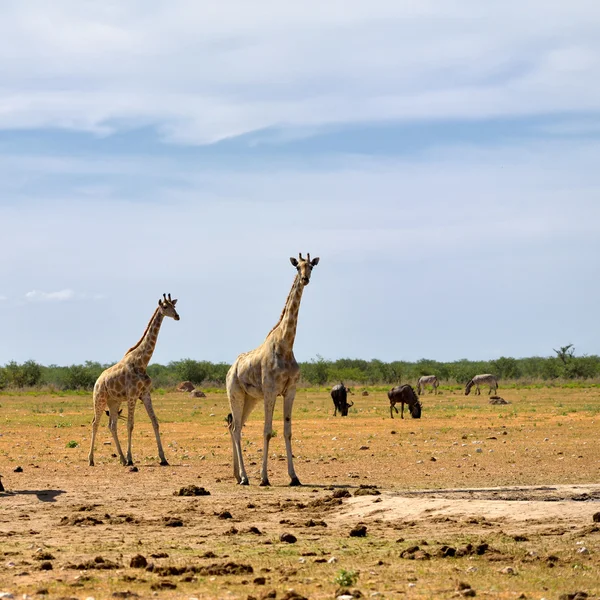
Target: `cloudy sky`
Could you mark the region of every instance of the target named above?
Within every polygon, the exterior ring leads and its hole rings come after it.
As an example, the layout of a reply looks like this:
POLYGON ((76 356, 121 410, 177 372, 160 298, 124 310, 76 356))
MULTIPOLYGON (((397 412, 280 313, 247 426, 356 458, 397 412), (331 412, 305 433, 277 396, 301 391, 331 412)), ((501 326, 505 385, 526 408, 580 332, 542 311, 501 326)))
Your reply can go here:
POLYGON ((0 7, 0 363, 33 359, 46 364, 116 361, 140 337, 163 291, 179 298, 180 322, 165 321, 153 360, 164 363, 182 358, 228 362, 260 344, 278 317, 295 274, 288 257, 308 252, 322 258, 303 297, 295 350, 298 359, 351 357, 414 360, 424 357, 443 360, 550 355, 553 347, 574 343, 577 354, 600 354, 600 5, 595 1, 521 0, 489 3, 473 0, 220 1, 5 0, 0 7))

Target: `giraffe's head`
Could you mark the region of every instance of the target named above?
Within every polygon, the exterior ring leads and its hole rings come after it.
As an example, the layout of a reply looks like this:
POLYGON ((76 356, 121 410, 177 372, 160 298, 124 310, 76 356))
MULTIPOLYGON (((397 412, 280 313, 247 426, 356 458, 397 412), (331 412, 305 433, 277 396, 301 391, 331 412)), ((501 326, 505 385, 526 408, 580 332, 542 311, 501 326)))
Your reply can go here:
POLYGON ((291 263, 297 270, 299 275, 300 281, 304 286, 308 285, 313 267, 319 263, 319 257, 316 258, 311 261, 310 254, 307 254, 307 258, 305 260, 300 253, 299 256, 299 260, 292 257, 290 259, 291 263))
POLYGON ((168 296, 163 293, 163 300, 159 299, 158 303, 159 309, 162 315, 170 317, 177 321, 181 319, 180 318, 175 308, 176 302, 177 304, 177 299, 171 299, 171 296, 169 292, 168 296))

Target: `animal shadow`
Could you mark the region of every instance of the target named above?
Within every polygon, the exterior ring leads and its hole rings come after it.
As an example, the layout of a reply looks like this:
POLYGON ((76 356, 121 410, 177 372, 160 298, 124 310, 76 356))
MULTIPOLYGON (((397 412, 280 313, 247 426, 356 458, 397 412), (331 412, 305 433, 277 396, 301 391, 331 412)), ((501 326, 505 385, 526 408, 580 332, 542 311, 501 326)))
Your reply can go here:
POLYGON ((0 492, 0 498, 5 497, 19 495, 36 495, 39 501, 44 502, 56 502, 56 497, 62 494, 67 493, 63 490, 20 490, 8 491, 0 492))

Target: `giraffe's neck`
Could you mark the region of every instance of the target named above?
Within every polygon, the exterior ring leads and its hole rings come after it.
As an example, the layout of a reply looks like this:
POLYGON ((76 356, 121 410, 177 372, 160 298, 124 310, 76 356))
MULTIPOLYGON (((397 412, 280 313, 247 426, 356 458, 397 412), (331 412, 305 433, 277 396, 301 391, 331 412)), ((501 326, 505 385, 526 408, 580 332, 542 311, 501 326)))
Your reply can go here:
POLYGON ((164 316, 157 308, 149 322, 144 333, 138 343, 127 352, 125 358, 127 361, 134 362, 145 368, 148 364, 151 358, 155 348, 159 332, 164 316))
POLYGON ((297 274, 287 299, 278 324, 273 328, 272 332, 277 336, 277 340, 279 344, 291 350, 295 339, 299 309, 304 286, 301 283, 300 278, 297 274))

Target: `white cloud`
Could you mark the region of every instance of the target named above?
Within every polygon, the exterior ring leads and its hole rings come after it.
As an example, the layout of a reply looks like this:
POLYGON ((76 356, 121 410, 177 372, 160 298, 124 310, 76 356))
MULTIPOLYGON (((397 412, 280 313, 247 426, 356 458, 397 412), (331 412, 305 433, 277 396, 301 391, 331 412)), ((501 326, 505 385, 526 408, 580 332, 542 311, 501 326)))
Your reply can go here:
POLYGON ((105 134, 130 124, 157 124, 168 137, 181 142, 205 143, 267 127, 316 128, 337 123, 418 118, 478 118, 596 110, 600 102, 600 6, 597 2, 552 3, 536 0, 526 3, 515 0, 493 4, 470 0, 415 2, 392 0, 287 3, 226 1, 214 3, 192 1, 79 3, 75 0, 49 3, 34 1, 4 3, 0 9, 0 68, 3 74, 0 127, 61 127, 105 134))
POLYGON ((0 301, 4 301, 8 300, 7 296, 1 295, 0 296, 0 301))
POLYGON ((59 302, 71 300, 75 298, 75 293, 70 289, 64 289, 64 290, 53 292, 47 292, 36 290, 29 291, 25 295, 26 300, 38 302, 59 302))

